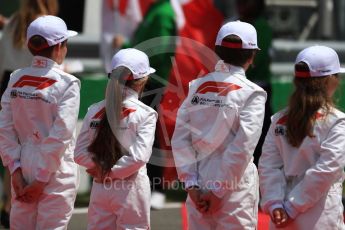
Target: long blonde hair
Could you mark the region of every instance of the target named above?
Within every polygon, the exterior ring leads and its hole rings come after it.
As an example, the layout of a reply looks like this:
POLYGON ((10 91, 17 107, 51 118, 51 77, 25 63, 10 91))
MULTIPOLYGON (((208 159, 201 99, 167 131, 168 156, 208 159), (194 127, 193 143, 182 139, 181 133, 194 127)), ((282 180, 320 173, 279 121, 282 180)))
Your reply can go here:
POLYGON ((97 130, 97 134, 92 142, 88 147, 88 151, 92 154, 92 160, 102 168, 102 177, 104 178, 114 165, 123 155, 124 149, 118 139, 117 131, 120 121, 121 120, 124 96, 124 86, 128 87, 136 91, 140 91, 143 88, 147 81, 147 77, 135 80, 126 80, 127 77, 133 73, 127 68, 123 67, 119 67, 112 71, 106 90, 106 112, 104 116, 101 120, 97 130))
POLYGON ((38 17, 42 15, 57 15, 58 11, 58 4, 57 0, 21 0, 20 9, 14 14, 13 19, 10 23, 10 27, 13 28, 13 45, 17 48, 21 48, 25 46, 26 42, 26 32, 28 27, 30 23, 38 17))

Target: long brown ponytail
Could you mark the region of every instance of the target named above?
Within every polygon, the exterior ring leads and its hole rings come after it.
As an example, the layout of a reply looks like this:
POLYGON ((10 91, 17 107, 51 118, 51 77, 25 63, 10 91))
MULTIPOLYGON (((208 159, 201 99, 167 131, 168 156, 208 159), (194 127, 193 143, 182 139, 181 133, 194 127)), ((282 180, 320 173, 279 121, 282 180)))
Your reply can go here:
POLYGON ((103 177, 110 171, 112 167, 122 155, 121 150, 122 150, 121 145, 118 140, 112 132, 106 114, 105 114, 101 120, 97 130, 96 136, 92 143, 89 145, 88 150, 92 155, 92 160, 98 165, 99 165, 102 170, 102 175, 103 177))
MULTIPOLYGON (((317 77, 301 78, 295 77, 294 82, 295 90, 290 98, 288 107, 287 116, 287 120, 286 124, 287 128, 287 137, 288 141, 292 146, 297 147, 301 144, 303 140, 306 136, 313 137, 313 126, 316 119, 317 111, 321 108, 323 108, 325 112, 325 116, 329 113, 333 105, 332 97, 328 95, 327 90, 327 84, 330 77, 324 76, 326 77, 317 77)), ((310 71, 306 63, 300 62, 295 65, 295 71, 310 71)))

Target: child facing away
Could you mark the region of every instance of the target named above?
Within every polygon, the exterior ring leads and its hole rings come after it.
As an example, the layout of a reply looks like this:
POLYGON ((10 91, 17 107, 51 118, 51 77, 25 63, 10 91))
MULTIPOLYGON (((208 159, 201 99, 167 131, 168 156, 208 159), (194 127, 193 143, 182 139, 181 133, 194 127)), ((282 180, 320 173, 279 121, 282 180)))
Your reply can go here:
POLYGON ((337 53, 331 48, 323 46, 312 46, 301 51, 298 55, 295 62, 295 76, 294 80, 295 90, 291 96, 287 107, 272 116, 272 123, 264 143, 262 155, 259 162, 260 188, 262 197, 261 204, 263 210, 271 215, 270 229, 289 229, 293 230, 306 229, 345 229, 343 218, 342 193, 342 184, 344 176, 345 158, 345 114, 335 108, 332 97, 339 84, 339 73, 344 73, 345 69, 340 67, 337 53))
POLYGON ((67 38, 77 35, 77 32, 68 30, 64 21, 57 17, 48 15, 39 17, 30 24, 27 31, 27 42, 29 50, 34 56, 31 66, 14 71, 11 75, 9 83, 1 101, 2 109, 0 113, 0 154, 4 165, 9 167, 12 177, 12 205, 10 217, 11 229, 66 229, 72 214, 78 182, 78 168, 73 159, 73 154, 75 142, 75 130, 79 109, 79 101, 80 81, 73 76, 62 71, 59 66, 64 61, 67 51, 67 38))
POLYGON ((187 204, 189 229, 201 230, 222 229, 256 229, 259 192, 258 172, 253 162, 253 152, 260 136, 263 122, 266 97, 265 91, 247 79, 245 72, 253 62, 258 49, 256 29, 251 25, 240 21, 224 24, 217 35, 216 46, 216 52, 221 59, 216 66, 216 71, 191 82, 188 95, 179 109, 174 134, 172 140, 172 148, 179 178, 183 182, 188 193, 187 204))
POLYGON ((150 183, 147 175, 146 164, 151 156, 157 117, 157 113, 138 99, 150 75, 156 71, 149 66, 149 60, 146 54, 136 49, 123 49, 116 53, 112 60, 112 71, 109 75, 109 80, 106 91, 106 99, 90 107, 84 119, 83 126, 78 138, 75 153, 75 162, 87 168, 87 172, 94 178, 91 194, 88 215, 88 229, 150 229, 150 183))

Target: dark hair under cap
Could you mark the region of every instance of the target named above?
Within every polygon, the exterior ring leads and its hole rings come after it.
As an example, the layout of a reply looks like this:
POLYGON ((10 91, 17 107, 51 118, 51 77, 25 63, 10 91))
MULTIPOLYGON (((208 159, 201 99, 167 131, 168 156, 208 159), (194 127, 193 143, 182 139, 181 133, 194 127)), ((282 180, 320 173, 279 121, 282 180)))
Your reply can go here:
MULTIPOLYGON (((46 57, 50 57, 52 53, 55 46, 58 45, 58 44, 51 46, 50 47, 46 40, 46 39, 39 35, 35 35, 31 37, 28 42, 28 48, 30 51, 34 56, 38 55, 46 57)), ((63 45, 68 41, 66 40, 61 43, 63 45)))
POLYGON ((242 66, 256 53, 256 49, 242 49, 242 40, 236 35, 227 35, 222 41, 221 45, 216 45, 215 50, 216 54, 225 62, 232 65, 237 66, 242 66))

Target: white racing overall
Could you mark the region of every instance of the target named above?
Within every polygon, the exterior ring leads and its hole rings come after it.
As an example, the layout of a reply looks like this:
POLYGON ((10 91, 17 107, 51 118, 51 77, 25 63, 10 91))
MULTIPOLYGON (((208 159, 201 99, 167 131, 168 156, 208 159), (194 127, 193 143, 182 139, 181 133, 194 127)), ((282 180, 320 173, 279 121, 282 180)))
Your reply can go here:
POLYGON ((226 64, 221 61, 216 65, 216 71, 191 82, 188 95, 178 112, 174 134, 172 140, 172 147, 179 178, 188 187, 195 185, 201 187, 203 191, 211 191, 222 200, 221 209, 215 213, 202 215, 188 197, 187 201, 189 229, 201 230, 228 229, 255 229, 257 224, 258 194, 258 179, 257 170, 252 161, 252 155, 261 133, 266 97, 265 91, 247 79, 243 68, 226 64))
POLYGON ((73 159, 73 154, 75 143, 75 130, 79 109, 79 100, 80 82, 77 78, 62 71, 56 63, 50 59, 35 56, 31 67, 21 69, 12 73, 9 84, 1 100, 2 109, 0 113, 0 153, 4 165, 9 167, 11 174, 20 166, 25 180, 29 184, 36 180, 48 183, 37 203, 30 204, 17 201, 12 188, 12 206, 10 215, 11 229, 66 229, 73 210, 78 182, 78 168, 73 159))
MULTIPOLYGON (((138 93, 126 87, 126 96, 123 105, 122 117, 120 124, 118 140, 129 153, 121 157, 113 167, 110 175, 111 179, 107 183, 103 184, 93 182, 88 214, 88 229, 150 229, 150 199, 151 195, 150 184, 146 170, 146 164, 151 156, 157 117, 157 113, 152 109, 138 100, 138 93)), ((96 131, 100 121, 104 115, 105 111, 105 100, 91 106, 84 119, 83 126, 78 138, 75 153, 75 161, 79 164, 87 168, 94 168, 94 163, 87 149, 95 137, 96 131)))
MULTIPOLYGON (((262 194, 261 206, 265 212, 270 213, 276 208, 285 208, 290 217, 294 219, 285 229, 297 230, 302 229, 324 230, 345 229, 343 221, 342 190, 342 185, 344 173, 345 159, 345 114, 335 109, 328 115, 324 117, 324 111, 320 110, 317 115, 317 119, 313 128, 313 133, 314 137, 306 137, 298 148, 292 147, 288 142, 286 136, 286 109, 272 116, 272 124, 264 142, 262 155, 259 162, 260 184, 261 196, 262 194)), ((274 223, 270 223, 270 228, 275 229, 274 223)))

